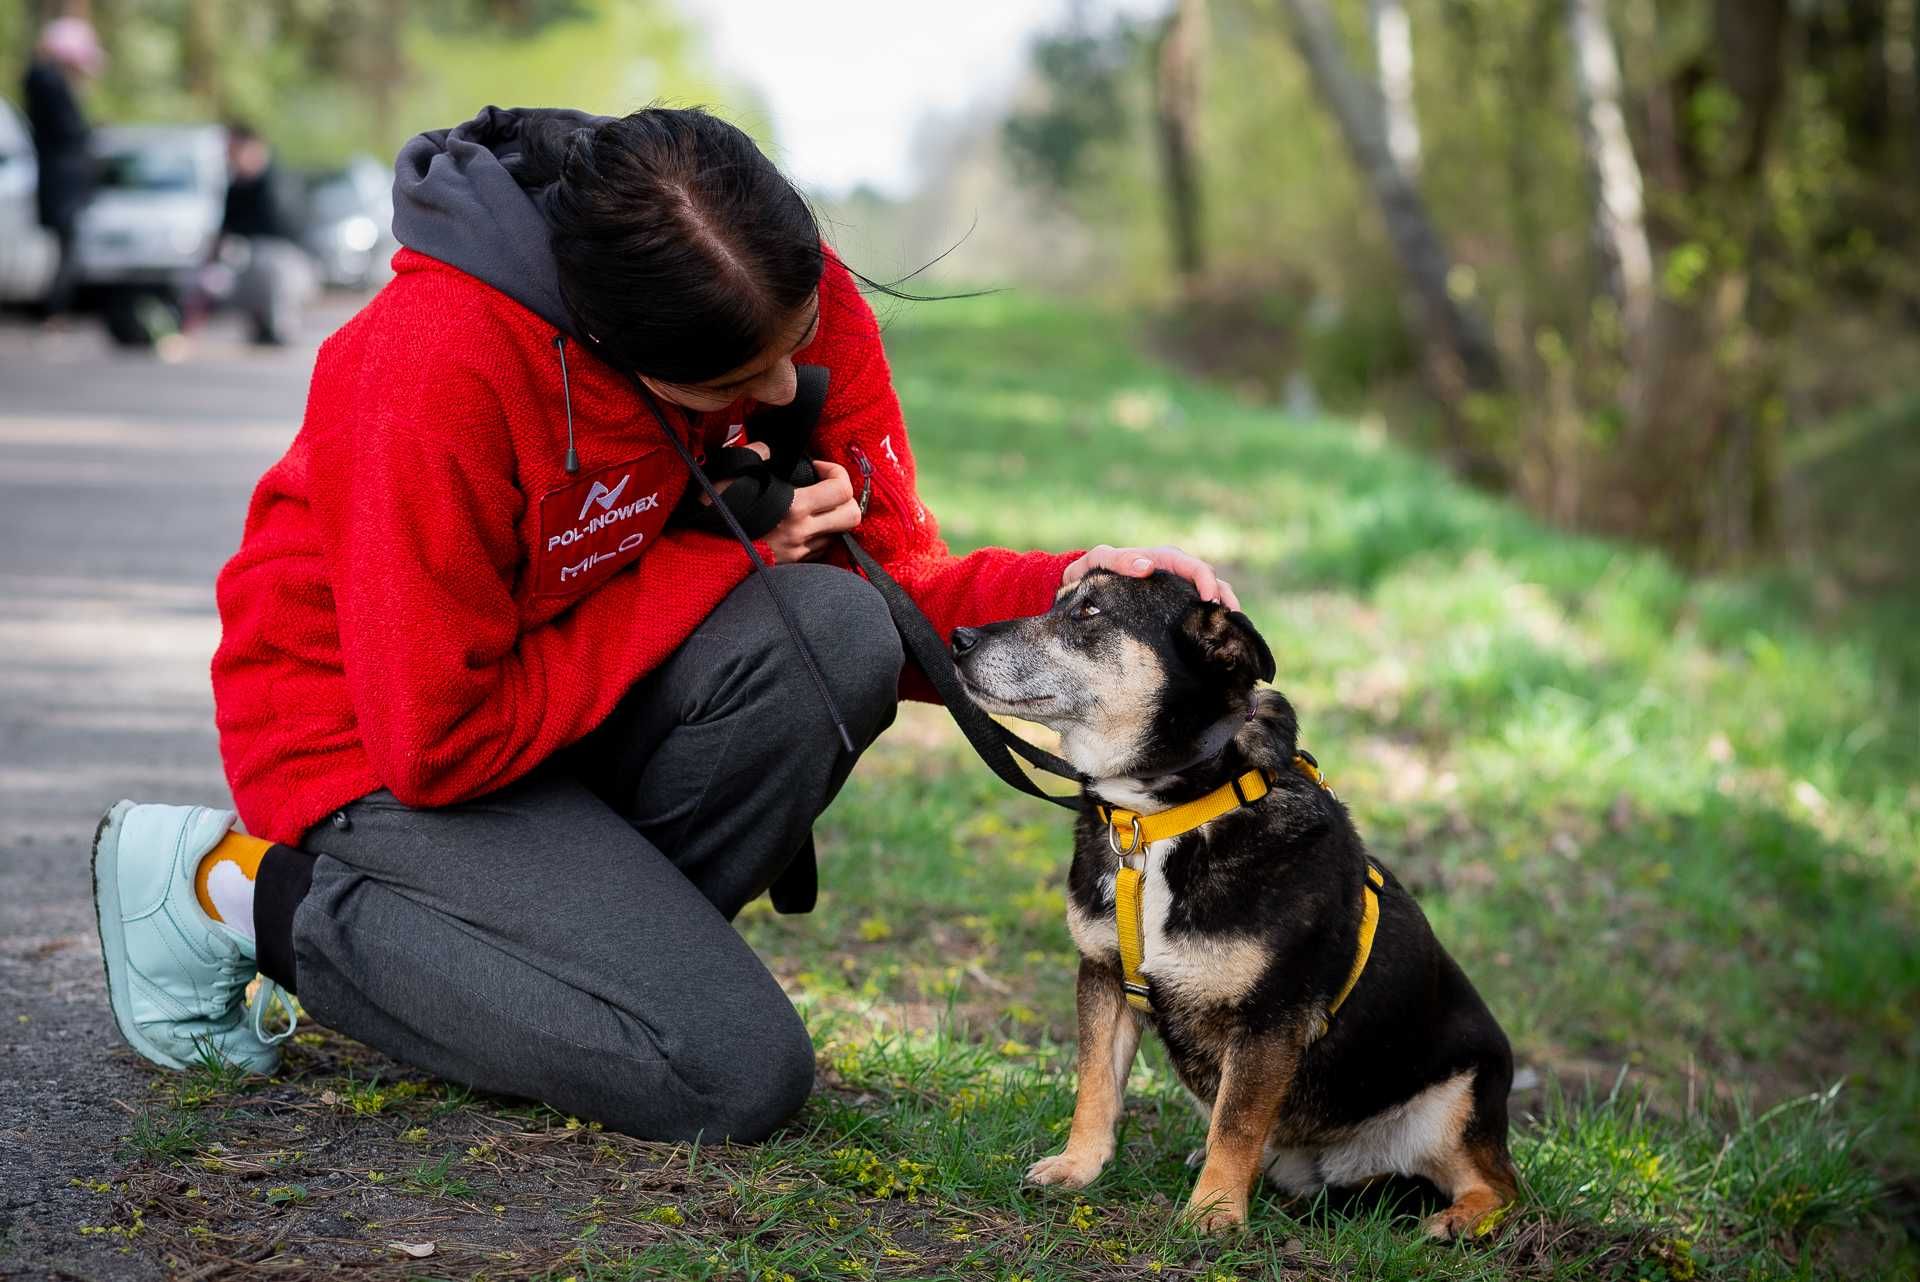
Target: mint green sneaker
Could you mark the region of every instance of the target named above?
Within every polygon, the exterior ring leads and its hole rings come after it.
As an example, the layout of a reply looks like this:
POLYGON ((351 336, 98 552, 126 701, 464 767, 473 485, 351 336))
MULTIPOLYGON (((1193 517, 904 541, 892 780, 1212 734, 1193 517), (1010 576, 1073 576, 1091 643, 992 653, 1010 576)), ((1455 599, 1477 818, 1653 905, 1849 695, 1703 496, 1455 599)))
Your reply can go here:
POLYGON ((166 1068, 183 1069, 212 1058, 260 1074, 272 1074, 280 1060, 279 1044, 293 1033, 294 1005, 277 985, 263 977, 250 1012, 244 1004, 245 990, 256 972, 253 941, 210 917, 195 898, 194 880, 199 861, 223 839, 237 816, 230 810, 119 802, 104 817, 95 837, 92 866, 96 914, 113 1016, 123 1038, 143 1057, 166 1068), (288 1028, 269 1036, 264 1028, 267 1009, 277 997, 291 1016, 288 1028))

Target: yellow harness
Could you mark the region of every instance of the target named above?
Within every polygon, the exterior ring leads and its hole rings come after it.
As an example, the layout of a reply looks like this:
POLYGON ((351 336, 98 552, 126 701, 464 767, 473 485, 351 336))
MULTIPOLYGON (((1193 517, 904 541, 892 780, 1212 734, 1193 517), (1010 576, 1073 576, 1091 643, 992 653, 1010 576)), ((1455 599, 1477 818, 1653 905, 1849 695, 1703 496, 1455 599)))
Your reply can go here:
MULTIPOLYGON (((1096 806, 1096 812, 1108 828, 1108 843, 1121 860, 1115 883, 1115 920, 1128 1005, 1143 1013, 1152 1013, 1146 980, 1140 969, 1144 955, 1141 901, 1149 845, 1184 834, 1232 811, 1259 801, 1271 790, 1271 782, 1263 770, 1251 769, 1194 801, 1150 815, 1124 809, 1096 806), (1134 867, 1131 861, 1137 856, 1141 866, 1134 867)), ((1379 891, 1385 884, 1379 871, 1369 861, 1364 892, 1363 913, 1355 956, 1347 980, 1328 1008, 1329 1017, 1340 1008, 1357 983, 1369 959, 1379 919, 1379 891)), ((1302 751, 1292 759, 1294 768, 1324 790, 1331 790, 1312 755, 1302 751)))

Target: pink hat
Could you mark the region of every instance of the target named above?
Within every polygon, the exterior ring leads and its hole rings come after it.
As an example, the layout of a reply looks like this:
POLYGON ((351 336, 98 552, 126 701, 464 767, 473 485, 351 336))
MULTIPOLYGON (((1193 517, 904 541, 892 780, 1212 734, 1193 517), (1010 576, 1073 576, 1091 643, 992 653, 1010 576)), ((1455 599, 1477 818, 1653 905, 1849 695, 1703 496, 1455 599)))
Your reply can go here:
POLYGON ((49 60, 63 67, 88 75, 98 74, 105 62, 106 56, 91 23, 84 18, 64 17, 49 22, 42 30, 38 43, 39 52, 49 60))

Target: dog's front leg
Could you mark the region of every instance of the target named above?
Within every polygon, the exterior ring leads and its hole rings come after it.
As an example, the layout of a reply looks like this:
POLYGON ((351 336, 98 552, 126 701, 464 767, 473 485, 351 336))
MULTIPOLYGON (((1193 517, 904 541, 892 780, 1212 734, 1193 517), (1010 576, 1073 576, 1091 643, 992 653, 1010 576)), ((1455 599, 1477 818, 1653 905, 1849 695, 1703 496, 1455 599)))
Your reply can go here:
POLYGON ((1068 1142, 1064 1151, 1032 1164, 1026 1178, 1035 1184, 1059 1184, 1077 1188, 1091 1183, 1114 1153, 1115 1135, 1127 1077, 1140 1041, 1140 1024, 1126 1003, 1120 975, 1115 968, 1082 958, 1077 983, 1078 1044, 1077 1051, 1077 1096, 1068 1142))
POLYGON ((1298 1068, 1300 1043, 1287 1029, 1235 1037, 1224 1056, 1209 1131, 1205 1162, 1182 1219, 1210 1232, 1239 1225, 1246 1221, 1250 1188, 1258 1173, 1267 1142, 1274 1129, 1298 1068))

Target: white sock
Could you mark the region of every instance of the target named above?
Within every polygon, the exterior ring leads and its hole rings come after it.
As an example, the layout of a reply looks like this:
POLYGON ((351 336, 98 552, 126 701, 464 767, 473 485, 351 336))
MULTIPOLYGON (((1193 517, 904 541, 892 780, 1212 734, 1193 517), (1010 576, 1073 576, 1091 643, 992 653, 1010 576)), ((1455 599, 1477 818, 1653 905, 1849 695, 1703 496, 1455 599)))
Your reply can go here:
POLYGON ((253 910, 255 883, 231 860, 221 860, 208 871, 208 893, 215 906, 222 924, 251 942, 255 941, 253 910))

